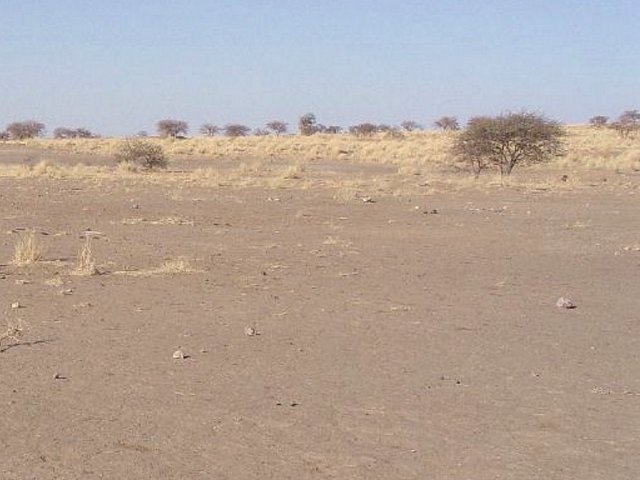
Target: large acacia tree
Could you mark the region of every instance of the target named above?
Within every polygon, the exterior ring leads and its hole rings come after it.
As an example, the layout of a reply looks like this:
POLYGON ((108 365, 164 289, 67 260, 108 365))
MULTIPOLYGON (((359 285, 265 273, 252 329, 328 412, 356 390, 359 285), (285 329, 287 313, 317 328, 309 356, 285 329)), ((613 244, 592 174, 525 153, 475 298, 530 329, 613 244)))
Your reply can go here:
POLYGON ((187 122, 183 121, 176 120, 170 119, 165 119, 157 122, 156 126, 158 133, 161 137, 176 137, 187 134, 189 128, 187 122))
POLYGON ((560 124, 541 115, 528 112, 502 114, 495 117, 475 117, 470 119, 465 129, 456 139, 453 146, 453 153, 469 162, 477 176, 484 167, 493 164, 499 168, 501 175, 509 175, 517 164, 527 162, 539 162, 561 153, 563 146, 562 139, 564 132, 560 124))
POLYGON ((11 123, 6 127, 6 131, 12 140, 21 140, 38 137, 44 134, 45 126, 43 123, 33 120, 26 120, 28 121, 15 122, 11 123))
POLYGON ((308 113, 299 118, 298 126, 301 136, 309 136, 318 132, 317 125, 317 121, 315 115, 312 113, 308 113))

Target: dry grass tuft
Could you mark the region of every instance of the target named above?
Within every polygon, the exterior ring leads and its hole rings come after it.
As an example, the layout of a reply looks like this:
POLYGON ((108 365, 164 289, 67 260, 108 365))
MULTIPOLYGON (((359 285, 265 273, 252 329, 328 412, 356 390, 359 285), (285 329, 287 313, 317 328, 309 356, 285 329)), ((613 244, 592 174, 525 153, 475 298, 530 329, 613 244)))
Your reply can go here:
POLYGON ((86 276, 97 275, 99 272, 96 266, 93 254, 91 237, 87 236, 85 239, 85 243, 79 251, 77 257, 77 262, 76 267, 71 274, 82 276, 86 276))
POLYGON ((358 193, 357 189, 351 186, 345 186, 337 189, 333 196, 333 199, 339 202, 345 204, 357 198, 358 193))
POLYGON ((167 225, 190 226, 194 226, 194 221, 189 219, 184 218, 175 216, 170 216, 168 217, 163 217, 156 220, 152 220, 140 217, 130 218, 126 218, 122 220, 122 225, 138 225, 142 224, 155 225, 167 225))
POLYGON ((118 162, 117 166, 116 167, 116 172, 122 174, 128 174, 135 173, 139 172, 139 168, 134 162, 128 161, 124 161, 118 162))
POLYGON ((44 250, 43 246, 36 236, 35 231, 31 231, 24 235, 21 235, 15 245, 12 263, 17 266, 24 266, 33 264, 42 259, 44 250))
POLYGON ((165 261, 162 265, 155 270, 156 273, 161 274, 168 274, 191 273, 196 271, 187 260, 181 259, 176 260, 169 260, 165 261))
POLYGON ((286 168, 282 174, 282 179, 298 179, 302 178, 302 175, 306 170, 305 166, 299 163, 290 166, 286 168))
POLYGON ((5 331, 0 334, 0 348, 3 341, 7 340, 15 342, 19 342, 23 335, 25 330, 25 324, 20 320, 13 322, 9 322, 5 331))
POLYGON ((155 268, 140 270, 124 270, 113 272, 117 274, 135 277, 146 277, 160 275, 165 275, 186 274, 198 272, 190 263, 190 262, 184 259, 174 259, 170 260, 167 260, 159 266, 155 268))

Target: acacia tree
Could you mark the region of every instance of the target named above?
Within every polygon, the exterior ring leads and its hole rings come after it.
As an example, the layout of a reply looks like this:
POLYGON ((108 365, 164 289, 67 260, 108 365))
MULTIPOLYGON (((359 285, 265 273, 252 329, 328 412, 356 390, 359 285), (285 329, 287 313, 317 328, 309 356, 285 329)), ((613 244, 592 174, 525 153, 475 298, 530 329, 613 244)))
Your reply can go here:
POLYGON ((412 132, 418 130, 419 130, 423 127, 420 124, 412 120, 406 120, 402 122, 401 122, 400 126, 407 132, 412 132))
POLYGON ((442 130, 447 131, 456 131, 460 129, 459 123, 456 117, 452 116, 444 116, 434 122, 434 126, 442 130))
POLYGON ((37 137, 43 135, 45 128, 45 124, 32 120, 26 120, 28 121, 15 122, 11 123, 6 127, 6 131, 12 140, 22 140, 37 137))
POLYGON ((224 128, 225 135, 229 137, 236 137, 247 136, 251 130, 249 127, 241 124, 227 124, 224 128))
POLYGON ((157 122, 156 126, 158 133, 161 137, 171 137, 175 138, 181 135, 186 135, 188 131, 188 126, 187 122, 183 121, 176 120, 170 119, 165 119, 157 122))
POLYGON ((298 124, 299 130, 301 135, 306 136, 312 135, 317 132, 317 121, 315 115, 312 113, 308 113, 300 117, 298 124))
POLYGON ((609 118, 606 116, 605 116, 600 115, 589 118, 589 123, 592 127, 599 128, 606 126, 608 122, 609 118))
POLYGON ((564 132, 559 123, 534 113, 522 112, 499 115, 495 117, 475 117, 469 120, 466 128, 456 139, 452 147, 453 154, 468 161, 477 177, 481 170, 491 164, 495 165, 499 168, 501 175, 509 175, 516 164, 524 162, 540 162, 552 156, 559 155, 563 148, 562 139, 564 132))
POLYGON ((218 126, 208 123, 206 123, 201 126, 199 131, 202 135, 211 137, 216 135, 216 134, 220 132, 220 128, 218 126))
POLYGON ((272 132, 277 136, 278 136, 287 132, 287 123, 277 120, 273 120, 275 121, 271 121, 266 124, 266 129, 272 132))

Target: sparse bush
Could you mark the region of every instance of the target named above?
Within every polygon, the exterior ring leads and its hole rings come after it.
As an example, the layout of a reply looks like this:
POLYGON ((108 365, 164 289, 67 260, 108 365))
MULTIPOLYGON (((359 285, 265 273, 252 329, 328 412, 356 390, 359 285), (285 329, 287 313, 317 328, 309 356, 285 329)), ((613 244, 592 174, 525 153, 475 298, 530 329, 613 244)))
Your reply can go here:
POLYGON ((10 136, 8 132, 6 131, 0 131, 0 141, 6 141, 10 139, 10 136))
POLYGON ((599 115, 593 117, 589 119, 589 123, 592 127, 599 128, 606 126, 608 122, 609 118, 606 116, 599 115))
POLYGON ((167 167, 168 160, 161 145, 157 145, 143 140, 128 140, 119 147, 116 158, 119 163, 132 164, 137 165, 146 170, 162 169, 167 167))
POLYGON ((186 135, 188 132, 188 126, 187 122, 177 120, 169 119, 165 119, 157 122, 156 126, 158 133, 161 137, 171 137, 175 138, 186 135))
POLYGON ((308 113, 300 117, 298 124, 299 130, 301 135, 305 136, 309 136, 317 132, 317 123, 315 115, 312 113, 308 113))
POLYGON ((6 127, 6 130, 9 134, 11 139, 16 140, 23 140, 38 137, 43 135, 45 130, 45 124, 32 120, 27 120, 29 121, 13 122, 6 127))
POLYGON ((287 125, 285 122, 274 120, 275 121, 268 122, 266 125, 266 129, 272 132, 277 136, 278 136, 287 132, 287 125))
POLYGON ((241 124, 227 124, 224 128, 225 135, 229 137, 240 137, 247 136, 251 130, 249 127, 241 124))
POLYGON ((422 129, 422 126, 418 123, 412 120, 405 120, 407 121, 403 121, 400 125, 406 132, 411 132, 422 129))
POLYGON ((253 135, 256 136, 267 136, 270 134, 269 130, 258 128, 257 128, 253 130, 253 135))
POLYGON ((456 117, 452 116, 444 116, 434 122, 434 126, 442 130, 447 131, 456 131, 460 129, 459 123, 456 117))
POLYGON ((624 112, 618 117, 617 121, 608 125, 619 133, 622 138, 627 138, 636 132, 640 130, 640 111, 636 110, 629 110, 624 112))
POLYGON ((465 130, 456 139, 452 148, 454 154, 470 163, 477 177, 483 168, 491 164, 495 165, 499 168, 501 175, 509 175, 517 163, 528 162, 540 162, 552 156, 560 154, 562 147, 561 137, 565 135, 559 123, 533 113, 522 112, 505 114, 495 117, 477 117, 470 119, 465 130))
POLYGON ((221 129, 217 126, 209 123, 206 123, 201 126, 199 130, 201 134, 207 136, 212 137, 219 133, 221 129))

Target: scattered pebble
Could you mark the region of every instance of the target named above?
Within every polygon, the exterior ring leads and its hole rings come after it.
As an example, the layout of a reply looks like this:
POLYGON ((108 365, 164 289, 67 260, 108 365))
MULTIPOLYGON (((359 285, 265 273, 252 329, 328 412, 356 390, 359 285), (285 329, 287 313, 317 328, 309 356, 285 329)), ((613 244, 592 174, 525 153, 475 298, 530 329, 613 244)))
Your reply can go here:
POLYGON ((53 376, 53 379, 56 380, 64 380, 68 378, 59 373, 55 373, 53 376))
POLYGON ((373 198, 369 196, 365 196, 360 199, 365 203, 375 203, 375 199, 374 201, 373 198))
POLYGON ((62 295, 72 295, 73 293, 73 289, 63 289, 65 290, 61 290, 60 293, 62 295))
POLYGON ((577 308, 577 305, 570 299, 565 297, 561 297, 556 301, 556 306, 559 308, 569 309, 573 309, 577 308))
POLYGON ((246 336, 254 336, 258 335, 258 333, 256 329, 250 326, 246 326, 248 327, 245 327, 244 332, 246 336))
POLYGON ((11 304, 11 308, 13 309, 17 309, 21 308, 21 304, 18 302, 14 302, 11 304))
POLYGON ((15 284, 18 285, 26 285, 32 283, 28 280, 24 279, 17 279, 19 280, 15 280, 15 284))

